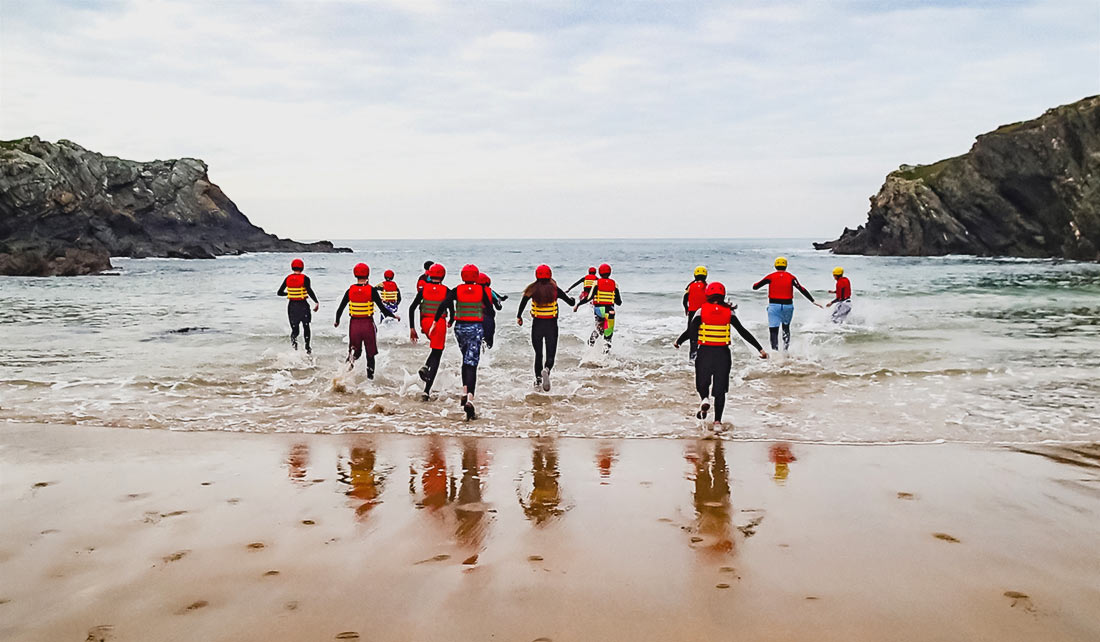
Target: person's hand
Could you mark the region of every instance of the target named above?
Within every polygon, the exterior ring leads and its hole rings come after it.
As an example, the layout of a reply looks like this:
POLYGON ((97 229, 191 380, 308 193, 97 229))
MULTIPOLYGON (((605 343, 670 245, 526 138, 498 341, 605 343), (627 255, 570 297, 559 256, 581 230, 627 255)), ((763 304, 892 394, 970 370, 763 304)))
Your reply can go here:
POLYGON ((402 320, 401 319, 400 315, 394 315, 393 319, 394 318, 398 321, 402 320))
POLYGON ((825 307, 818 302, 814 302, 814 306, 815 305, 821 309, 825 309, 823 308, 825 307))
POLYGON ((687 310, 685 310, 685 316, 690 316, 690 312, 687 310))
POLYGON ((825 307, 832 307, 830 306, 834 303, 831 301, 828 303, 827 303, 825 307))
POLYGON ((414 344, 418 342, 418 336, 416 331, 415 328, 410 328, 410 341, 414 344))
POLYGON ((450 321, 449 319, 447 326, 448 328, 452 328, 454 324, 454 320, 452 318, 450 321))
POLYGON ((679 349, 680 345, 678 342, 674 342, 673 345, 674 349, 679 349))
POLYGON ((313 307, 313 311, 316 312, 319 310, 319 303, 315 303, 315 306, 313 307))
POLYGON ((573 311, 574 313, 578 311, 580 306, 579 302, 578 304, 573 307, 573 311))
POLYGON ((521 326, 523 325, 523 321, 522 317, 517 317, 516 322, 517 320, 517 325, 521 326))
POLYGON ((338 322, 334 322, 334 328, 338 328, 339 326, 339 322, 337 321, 338 322))
POLYGON ((768 359, 768 355, 766 351, 764 349, 760 349, 759 354, 761 359, 768 359))

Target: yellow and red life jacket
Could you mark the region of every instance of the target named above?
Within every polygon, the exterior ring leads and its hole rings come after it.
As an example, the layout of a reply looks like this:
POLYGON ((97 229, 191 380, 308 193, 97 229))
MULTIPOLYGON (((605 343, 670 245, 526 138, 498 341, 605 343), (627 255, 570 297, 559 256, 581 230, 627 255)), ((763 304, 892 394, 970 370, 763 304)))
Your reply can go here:
POLYGON ((449 289, 441 283, 425 282, 421 288, 420 319, 421 328, 424 333, 428 333, 432 326, 436 314, 440 306, 446 298, 449 289))
POLYGON ((398 299, 398 287, 395 281, 389 280, 385 280, 381 285, 380 297, 383 302, 388 303, 396 303, 398 299))
POLYGON ((730 326, 732 315, 732 309, 725 305, 717 303, 705 303, 700 310, 701 323, 697 339, 699 345, 708 346, 728 346, 731 342, 731 330, 730 326))
POLYGON ((616 282, 610 278, 599 278, 596 284, 593 299, 594 305, 615 305, 616 282))
POLYGON ((464 283, 455 287, 455 321, 480 322, 484 319, 484 305, 485 287, 475 283, 464 283))
POLYGON ((373 288, 370 284, 355 284, 350 286, 348 291, 349 305, 349 315, 352 317, 372 317, 374 313, 373 288))
POLYGON ((706 290, 708 283, 704 280, 695 280, 689 284, 687 288, 688 300, 688 311, 692 312, 700 310, 706 301, 706 290))
POLYGON ((589 274, 584 277, 583 286, 584 289, 590 289, 597 284, 598 278, 596 275, 589 274))
POLYGON ((541 305, 533 300, 531 302, 531 314, 533 318, 557 318, 559 313, 557 298, 548 304, 541 305))
POLYGON ((292 273, 286 277, 286 295, 289 300, 306 300, 308 293, 305 284, 306 276, 301 273, 292 273))

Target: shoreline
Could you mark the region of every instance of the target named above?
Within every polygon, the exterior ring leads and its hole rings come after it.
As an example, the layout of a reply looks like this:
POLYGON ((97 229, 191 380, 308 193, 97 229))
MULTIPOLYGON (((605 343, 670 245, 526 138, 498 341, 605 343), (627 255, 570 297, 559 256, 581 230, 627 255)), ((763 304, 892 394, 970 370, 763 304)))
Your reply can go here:
POLYGON ((826 445, 733 440, 455 437, 376 433, 315 434, 148 430, 0 423, 0 508, 6 516, 0 544, 0 637, 6 639, 231 640, 372 639, 394 640, 522 639, 617 639, 960 640, 1090 640, 1100 636, 1100 562, 1094 552, 1100 533, 1100 450, 1051 448, 1035 454, 1002 447, 959 444, 826 445))

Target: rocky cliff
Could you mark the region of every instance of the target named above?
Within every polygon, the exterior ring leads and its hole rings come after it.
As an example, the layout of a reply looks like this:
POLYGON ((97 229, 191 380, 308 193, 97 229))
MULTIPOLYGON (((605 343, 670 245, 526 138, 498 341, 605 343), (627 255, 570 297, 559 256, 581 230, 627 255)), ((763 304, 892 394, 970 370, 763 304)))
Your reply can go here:
POLYGON ((968 153, 930 165, 904 166, 888 175, 879 193, 872 197, 867 223, 855 230, 846 229, 836 241, 814 245, 819 249, 830 249, 838 254, 911 255, 971 254, 984 256, 1059 257, 1094 261, 1100 257, 1100 97, 1092 97, 1049 110, 1034 120, 1008 125, 978 137, 968 153))
POLYGON ((111 268, 110 256, 201 258, 258 251, 313 252, 349 251, 325 241, 307 244, 279 238, 254 225, 207 175, 207 164, 195 159, 138 162, 100 155, 65 139, 52 143, 33 137, 0 143, 0 275, 80 275, 111 268))

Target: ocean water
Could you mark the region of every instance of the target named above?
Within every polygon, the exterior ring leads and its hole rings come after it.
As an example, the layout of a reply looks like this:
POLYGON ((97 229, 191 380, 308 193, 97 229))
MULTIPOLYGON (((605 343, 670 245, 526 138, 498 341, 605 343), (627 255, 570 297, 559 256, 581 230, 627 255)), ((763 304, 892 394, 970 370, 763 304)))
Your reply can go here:
POLYGON ((797 298, 791 351, 764 362, 747 345, 735 344, 726 438, 856 443, 953 441, 987 443, 1075 442, 1100 440, 1100 265, 1058 261, 937 258, 839 257, 810 249, 809 240, 531 241, 343 241, 355 254, 305 255, 306 270, 323 305, 314 316, 314 357, 290 349, 284 300, 274 295, 293 257, 286 254, 257 254, 206 261, 114 259, 116 274, 65 279, 1 278, 0 420, 113 426, 140 429, 308 432, 372 432, 609 437, 696 437, 701 433, 687 347, 671 348, 685 324, 680 298, 695 265, 704 263, 725 286, 742 322, 767 347, 766 292, 750 290, 779 253, 790 257, 790 269, 821 302, 828 301, 832 266, 844 265, 855 289, 852 315, 843 327, 830 323, 828 314, 797 298), (431 401, 422 403, 418 371, 429 347, 408 341, 407 306, 426 258, 448 266, 447 285, 455 285, 460 265, 471 261, 492 276, 495 290, 510 296, 498 318, 497 345, 482 358, 478 394, 479 420, 467 424, 458 405, 460 354, 451 336, 431 401), (552 393, 535 392, 529 325, 515 325, 515 308, 536 264, 549 263, 563 288, 605 260, 611 264, 624 299, 611 353, 587 346, 592 313, 564 311, 552 393), (406 299, 401 322, 380 325, 377 378, 368 381, 361 367, 345 374, 347 317, 334 329, 334 312, 359 260, 370 264, 374 283, 386 268, 394 269, 406 299))

